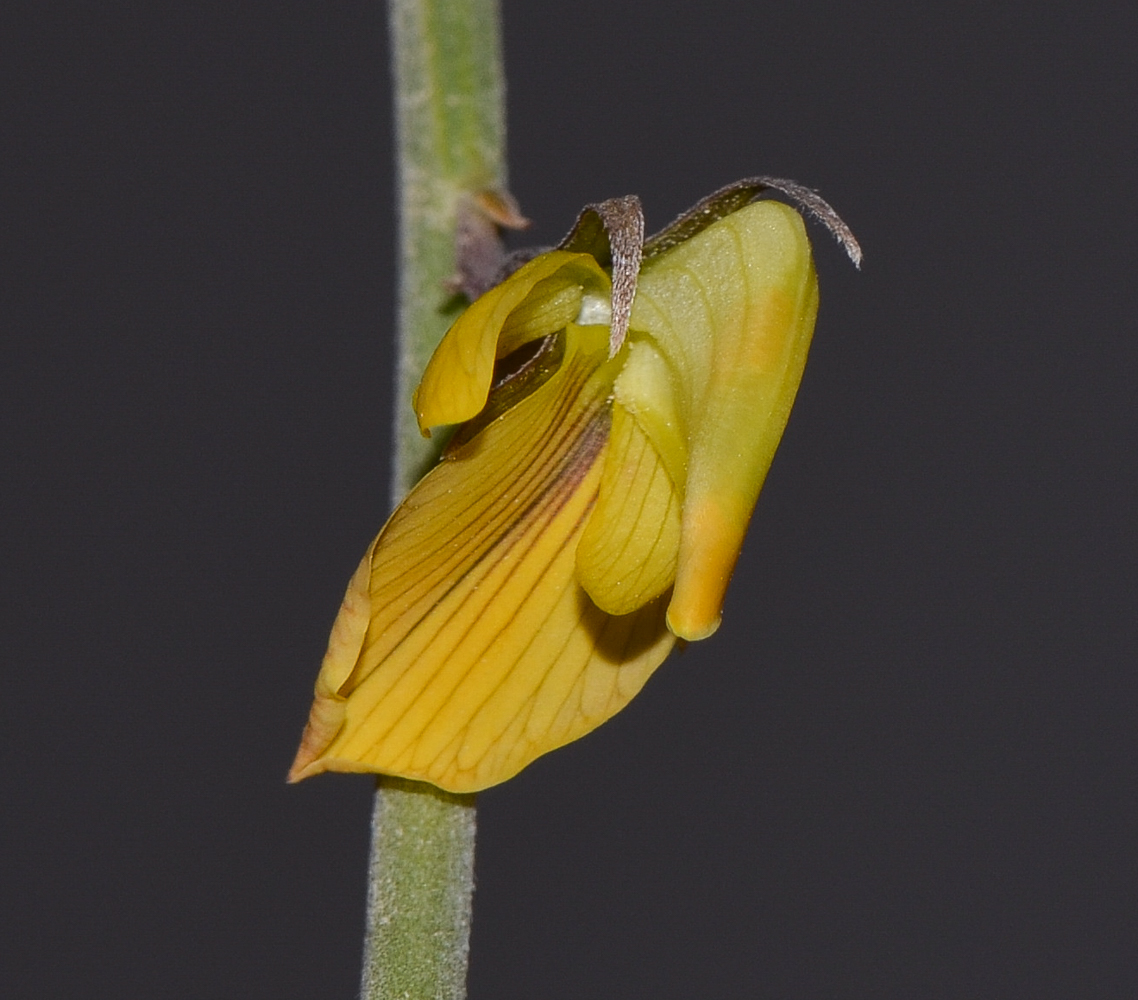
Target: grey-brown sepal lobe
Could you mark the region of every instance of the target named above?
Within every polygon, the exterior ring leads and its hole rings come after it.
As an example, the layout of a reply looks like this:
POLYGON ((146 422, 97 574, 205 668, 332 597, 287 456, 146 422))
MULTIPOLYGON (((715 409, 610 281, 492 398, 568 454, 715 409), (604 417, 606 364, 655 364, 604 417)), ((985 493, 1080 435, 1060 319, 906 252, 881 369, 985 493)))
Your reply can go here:
POLYGON ((639 197, 628 195, 585 206, 572 229, 557 248, 564 250, 589 253, 603 266, 611 266, 612 294, 612 320, 610 330, 609 355, 614 356, 620 350, 627 334, 644 245, 644 217, 639 197))
MULTIPOLYGON (((637 195, 628 195, 585 206, 569 233, 555 249, 591 254, 601 266, 611 270, 612 294, 609 350, 611 358, 621 349, 628 331, 641 263, 677 246, 771 190, 779 192, 823 224, 840 243, 856 267, 860 267, 863 253, 854 235, 837 213, 817 192, 792 180, 760 176, 738 180, 702 199, 659 232, 645 240, 643 208, 637 195)), ((528 225, 511 196, 482 191, 464 202, 459 214, 456 240, 459 274, 454 280, 453 289, 463 291, 471 300, 505 280, 527 261, 544 252, 546 248, 529 248, 506 254, 501 238, 501 228, 523 228, 528 225)))
POLYGON ((760 176, 743 179, 728 185, 702 199, 663 229, 646 240, 644 246, 644 258, 649 259, 691 238, 715 222, 738 210, 765 192, 777 190, 824 225, 841 245, 855 266, 860 268, 862 257, 860 245, 849 228, 831 206, 815 191, 792 180, 760 176))

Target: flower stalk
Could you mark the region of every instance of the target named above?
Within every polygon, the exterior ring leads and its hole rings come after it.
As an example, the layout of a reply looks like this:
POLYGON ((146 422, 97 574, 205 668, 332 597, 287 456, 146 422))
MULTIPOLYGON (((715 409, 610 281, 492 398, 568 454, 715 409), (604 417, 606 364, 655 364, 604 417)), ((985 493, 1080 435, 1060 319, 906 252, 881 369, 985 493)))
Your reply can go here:
MULTIPOLYGON (((398 341, 391 502, 396 504, 436 458, 438 445, 422 438, 409 400, 434 348, 461 309, 461 300, 445 293, 446 282, 456 274, 455 233, 461 203, 481 190, 505 190, 505 117, 498 0, 389 0, 389 32, 394 92, 399 221, 398 341)), ((365 1000, 457 1000, 464 997, 470 933, 475 823, 474 795, 452 795, 424 783, 383 777, 379 781, 374 805, 361 997, 365 1000)))

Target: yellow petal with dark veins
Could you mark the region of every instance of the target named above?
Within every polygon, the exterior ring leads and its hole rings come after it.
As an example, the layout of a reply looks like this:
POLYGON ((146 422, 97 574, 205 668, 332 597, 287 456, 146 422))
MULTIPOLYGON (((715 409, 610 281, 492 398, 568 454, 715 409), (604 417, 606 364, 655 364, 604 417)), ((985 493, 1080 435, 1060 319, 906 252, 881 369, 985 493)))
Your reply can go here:
POLYGON ((680 518, 681 500, 654 446, 634 418, 620 403, 614 403, 610 442, 596 504, 577 549, 578 580, 596 604, 614 615, 628 614, 665 592, 674 582, 680 539, 680 518))
POLYGON ((585 734, 623 708, 673 647, 674 638, 665 626, 663 597, 629 615, 613 617, 598 609, 575 580, 575 552, 599 486, 610 422, 609 399, 617 367, 607 359, 607 328, 568 326, 562 365, 529 395, 457 447, 407 497, 375 541, 366 563, 368 620, 355 662, 344 668, 358 630, 360 590, 350 587, 343 612, 349 622, 333 629, 340 652, 324 662, 309 725, 289 778, 294 781, 324 771, 372 771, 427 781, 454 792, 472 792, 507 779, 542 754, 585 734))
POLYGON ((494 362, 528 342, 553 334, 577 318, 584 291, 607 294, 610 280, 590 254, 550 251, 533 259, 500 284, 480 297, 456 320, 432 356, 412 400, 420 428, 425 434, 432 427, 458 423, 474 418, 485 406, 493 378, 494 362))

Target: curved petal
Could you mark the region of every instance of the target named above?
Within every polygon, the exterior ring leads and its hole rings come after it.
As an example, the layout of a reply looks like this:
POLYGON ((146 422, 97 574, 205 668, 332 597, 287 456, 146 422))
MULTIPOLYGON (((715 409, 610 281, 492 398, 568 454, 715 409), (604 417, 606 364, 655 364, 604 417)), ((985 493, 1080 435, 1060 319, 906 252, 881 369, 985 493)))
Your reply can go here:
MULTIPOLYGON (((817 308, 817 284, 805 229, 799 214, 782 203, 767 201, 748 205, 643 265, 631 328, 648 332, 683 383, 677 395, 688 440, 687 476, 676 582, 668 613, 669 627, 683 639, 702 639, 717 629, 723 599, 756 499, 782 434, 803 372, 817 308)), ((651 434, 651 422, 641 421, 651 434)))
POLYGON ((577 318, 584 291, 608 293, 609 278, 590 254, 551 251, 534 258, 499 285, 482 295, 455 321, 432 356, 412 401, 423 433, 435 426, 459 423, 473 418, 485 405, 492 382, 494 362, 525 343, 553 334, 577 318))
MULTIPOLYGON (((609 397, 617 366, 607 360, 607 328, 568 326, 562 364, 538 388, 457 448, 413 490, 385 527, 365 560, 369 617, 356 660, 345 673, 343 654, 325 661, 310 724, 290 777, 293 781, 324 771, 374 771, 427 781, 456 792, 475 791, 505 780, 538 756, 584 734, 617 712, 631 699, 675 644, 664 623, 664 601, 659 599, 631 615, 613 618, 596 607, 575 580, 575 551, 598 488, 609 429, 609 397)), ((357 614, 354 596, 348 625, 333 631, 355 637, 357 614)))
POLYGON ((577 549, 577 573, 582 586, 596 604, 611 615, 629 614, 665 592, 674 582, 680 539, 680 496, 649 438, 623 406, 614 402, 611 436, 597 501, 577 549))
POLYGON ((636 420, 655 448, 677 490, 682 494, 686 488, 688 457, 689 431, 681 399, 684 382, 674 371, 663 353, 650 337, 638 334, 628 346, 628 358, 614 385, 614 397, 636 420))

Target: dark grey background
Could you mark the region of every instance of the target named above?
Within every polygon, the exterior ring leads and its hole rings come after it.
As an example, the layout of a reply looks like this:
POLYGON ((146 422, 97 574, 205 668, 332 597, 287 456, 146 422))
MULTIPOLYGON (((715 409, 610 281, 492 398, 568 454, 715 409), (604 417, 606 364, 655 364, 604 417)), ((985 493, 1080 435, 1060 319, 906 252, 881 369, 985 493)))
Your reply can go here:
MULTIPOLYGON (((527 2, 506 3, 513 188, 544 242, 560 237, 583 202, 637 191, 655 227, 717 185, 761 171, 817 186, 855 228, 867 251, 861 275, 817 232, 822 307, 812 360, 744 552, 719 635, 666 663, 631 709, 595 734, 482 796, 471 998, 685 997, 1133 997, 1138 986, 1138 692, 1135 554, 1136 27, 1132 4, 527 2)), ((0 993, 5 997, 352 997, 356 988, 371 781, 347 776, 283 785, 328 629, 348 575, 384 517, 393 241, 389 89, 380 3, 5 3, 0 19, 3 137, 0 396, 3 523, 0 733, 0 993)))

